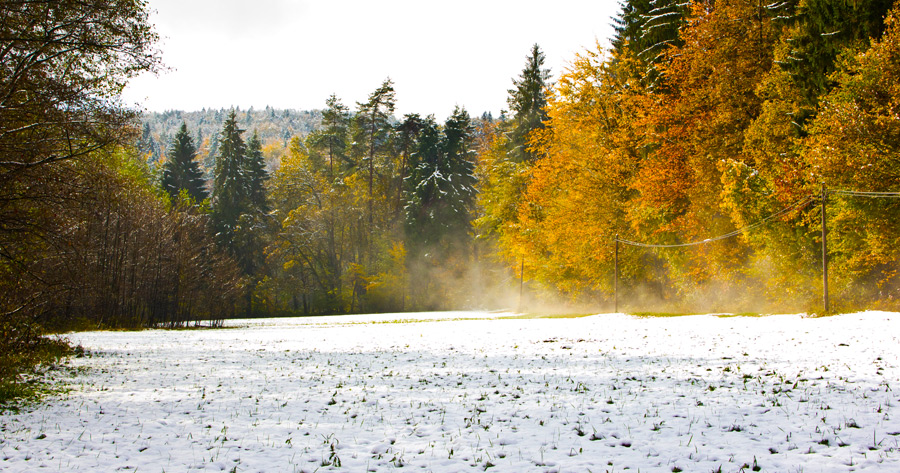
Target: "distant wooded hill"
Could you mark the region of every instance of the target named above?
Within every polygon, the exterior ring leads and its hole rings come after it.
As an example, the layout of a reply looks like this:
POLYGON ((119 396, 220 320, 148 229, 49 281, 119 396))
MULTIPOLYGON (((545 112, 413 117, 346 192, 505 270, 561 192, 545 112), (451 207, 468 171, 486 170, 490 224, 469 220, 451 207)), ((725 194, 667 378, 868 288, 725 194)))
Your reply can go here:
MULTIPOLYGON (((161 161, 182 123, 186 124, 198 150, 198 157, 205 173, 209 176, 214 167, 214 161, 218 146, 218 135, 222 129, 223 123, 231 109, 204 109, 200 111, 187 111, 175 110, 163 112, 145 112, 142 117, 142 131, 138 146, 139 150, 145 154, 149 163, 154 166, 161 161)), ((268 106, 264 109, 253 109, 243 110, 235 108, 238 119, 238 125, 245 131, 244 136, 247 140, 256 130, 263 145, 268 148, 267 161, 270 165, 275 165, 292 137, 297 136, 304 137, 319 126, 322 115, 320 110, 310 110, 276 109, 268 106)))

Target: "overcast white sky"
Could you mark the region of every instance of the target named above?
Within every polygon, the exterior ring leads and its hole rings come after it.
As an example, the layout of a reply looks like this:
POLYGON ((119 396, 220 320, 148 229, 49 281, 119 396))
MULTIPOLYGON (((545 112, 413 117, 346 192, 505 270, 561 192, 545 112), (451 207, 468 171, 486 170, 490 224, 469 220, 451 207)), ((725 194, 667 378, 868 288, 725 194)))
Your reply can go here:
POLYGON ((460 0, 437 2, 418 0, 149 0, 153 21, 162 39, 163 60, 172 70, 157 77, 149 75, 134 79, 125 92, 125 100, 152 111, 231 107, 320 109, 333 92, 352 110, 389 76, 395 83, 398 117, 406 113, 435 114, 439 119, 450 114, 455 105, 463 106, 474 116, 488 110, 496 115, 506 107, 507 91, 524 66, 532 44, 538 43, 546 54, 554 79, 577 52, 593 47, 597 40, 606 47, 612 32, 612 18, 620 11, 617 0, 580 1, 576 0, 460 0))

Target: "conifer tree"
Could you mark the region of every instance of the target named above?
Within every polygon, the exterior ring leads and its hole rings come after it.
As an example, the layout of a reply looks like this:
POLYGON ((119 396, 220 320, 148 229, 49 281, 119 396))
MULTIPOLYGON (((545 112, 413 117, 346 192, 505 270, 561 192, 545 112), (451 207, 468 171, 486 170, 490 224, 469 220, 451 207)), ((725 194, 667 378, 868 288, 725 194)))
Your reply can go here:
POLYGON ((358 109, 354 122, 354 132, 355 154, 360 157, 359 167, 365 169, 367 196, 367 227, 368 241, 365 245, 368 263, 371 267, 373 261, 372 246, 377 224, 375 217, 375 187, 376 169, 389 167, 391 140, 393 128, 390 122, 393 115, 395 104, 395 93, 391 79, 386 79, 379 88, 370 95, 368 101, 364 103, 358 103, 358 109))
POLYGON ((528 149, 535 133, 543 129, 546 118, 547 92, 550 70, 542 67, 546 56, 535 43, 518 80, 513 78, 514 88, 509 90, 508 102, 513 116, 508 118, 505 110, 500 114, 500 124, 481 147, 478 170, 479 180, 479 204, 482 214, 475 222, 480 234, 503 238, 517 227, 518 209, 531 176, 531 171, 537 156, 528 149))
POLYGON ((543 67, 545 60, 545 56, 538 45, 534 44, 526 62, 526 66, 519 78, 513 80, 514 88, 509 90, 508 103, 513 114, 512 127, 509 133, 509 157, 517 162, 532 162, 537 158, 528 150, 529 142, 529 136, 533 130, 543 128, 543 123, 547 117, 545 109, 547 104, 546 95, 546 90, 549 85, 550 70, 543 67))
POLYGON ((348 145, 347 140, 349 125, 349 110, 333 93, 326 101, 327 107, 322 115, 322 130, 311 134, 309 140, 310 148, 320 148, 327 157, 329 178, 333 179, 344 164, 350 164, 346 154, 348 145))
MULTIPOLYGON (((219 137, 212 197, 212 211, 211 220, 217 240, 235 259, 245 275, 257 282, 261 277, 260 271, 263 265, 264 236, 267 229, 264 214, 268 210, 263 184, 267 178, 258 137, 252 138, 249 147, 241 137, 242 130, 237 126, 236 114, 233 109, 226 119, 219 137)), ((255 284, 250 284, 247 291, 245 308, 248 315, 252 312, 252 295, 255 284)))
POLYGON ((389 141, 391 129, 390 122, 395 106, 395 94, 392 81, 388 79, 370 95, 367 102, 359 105, 357 117, 363 136, 363 142, 366 147, 366 161, 369 203, 369 225, 373 226, 373 186, 376 163, 376 157, 383 152, 389 141))
POLYGON ((230 247, 233 237, 233 233, 241 214, 246 211, 249 199, 244 162, 246 151, 246 145, 241 136, 242 130, 237 127, 235 110, 232 110, 225 121, 218 142, 218 152, 216 159, 212 197, 213 220, 219 241, 230 247))
POLYGON ((841 52, 848 48, 859 50, 868 47, 870 39, 879 39, 884 29, 884 19, 894 0, 865 0, 849 2, 840 2, 832 0, 808 0, 798 3, 795 14, 791 17, 795 23, 786 36, 786 48, 783 61, 779 61, 779 65, 789 73, 806 100, 810 115, 820 96, 826 93, 835 84, 829 83, 829 76, 837 69, 836 60, 841 52))
POLYGON ((464 109, 457 108, 441 130, 432 116, 427 117, 421 124, 417 149, 413 155, 417 164, 407 179, 406 220, 407 237, 419 246, 433 246, 435 250, 449 250, 464 239, 470 228, 470 216, 475 194, 471 145, 474 129, 468 114, 464 109))
POLYGON ((245 168, 245 176, 249 203, 256 212, 263 213, 267 213, 269 208, 266 198, 265 187, 265 183, 269 178, 262 150, 262 145, 257 132, 255 130, 247 144, 247 155, 242 163, 245 168))
POLYGON ((690 10, 689 4, 678 0, 627 0, 622 3, 622 9, 618 17, 614 19, 615 34, 611 41, 614 57, 618 60, 627 56, 638 60, 641 64, 639 77, 648 87, 655 88, 659 86, 659 73, 656 66, 663 57, 663 53, 672 46, 679 46, 684 43, 679 37, 679 31, 685 23, 685 17, 690 10))
POLYGON ((197 150, 187 130, 187 125, 183 122, 168 151, 168 158, 164 165, 161 184, 164 189, 174 200, 184 189, 195 202, 200 202, 208 197, 202 172, 199 167, 199 163, 195 159, 197 155, 197 150))
POLYGON ((396 126, 396 148, 399 159, 399 172, 397 176, 400 184, 397 188, 396 196, 397 200, 396 210, 399 216, 403 211, 403 197, 405 182, 411 170, 418 164, 414 162, 415 150, 421 132, 425 123, 420 115, 415 113, 405 115, 403 121, 396 126))
POLYGON ((470 230, 470 212, 474 206, 475 190, 474 163, 475 159, 473 145, 475 129, 468 113, 465 109, 457 107, 445 123, 444 131, 445 137, 445 152, 453 188, 452 212, 448 217, 448 223, 453 229, 452 233, 459 238, 464 235, 470 230))
POLYGON ((435 221, 439 222, 435 209, 438 203, 443 177, 441 173, 443 153, 440 132, 432 114, 422 120, 415 151, 411 155, 415 164, 406 180, 405 213, 406 213, 405 228, 408 241, 419 247, 436 242, 438 233, 435 221))

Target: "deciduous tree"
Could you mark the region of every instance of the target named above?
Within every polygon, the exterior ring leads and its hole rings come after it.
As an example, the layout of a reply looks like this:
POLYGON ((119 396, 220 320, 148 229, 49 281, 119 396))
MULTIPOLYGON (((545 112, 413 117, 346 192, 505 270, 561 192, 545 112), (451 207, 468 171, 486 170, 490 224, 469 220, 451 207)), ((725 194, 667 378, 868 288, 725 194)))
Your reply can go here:
MULTIPOLYGON (((811 123, 809 136, 804 140, 806 161, 830 189, 869 192, 900 192, 900 81, 900 27, 897 8, 885 20, 886 32, 867 49, 854 54, 846 53, 838 63, 836 72, 829 78, 837 85, 820 99, 819 113, 811 123)), ((829 240, 833 269, 834 292, 840 304, 858 306, 870 301, 888 305, 900 295, 900 245, 900 200, 867 195, 837 193, 829 197, 828 215, 831 228, 829 240)))

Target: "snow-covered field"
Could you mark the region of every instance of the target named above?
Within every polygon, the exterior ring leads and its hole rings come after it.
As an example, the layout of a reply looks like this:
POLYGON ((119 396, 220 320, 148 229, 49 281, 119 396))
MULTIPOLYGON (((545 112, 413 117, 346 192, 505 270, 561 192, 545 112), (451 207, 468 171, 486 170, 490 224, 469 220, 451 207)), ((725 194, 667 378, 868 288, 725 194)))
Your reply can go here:
POLYGON ((0 414, 0 471, 281 472, 345 471, 646 472, 809 472, 900 471, 900 358, 900 314, 870 312, 819 319, 785 315, 756 318, 699 316, 646 319, 614 314, 567 319, 499 319, 503 314, 457 313, 238 321, 221 330, 78 333, 70 338, 93 352, 54 374, 68 390, 22 412, 0 414))

